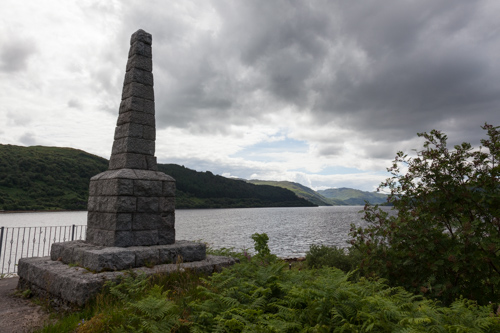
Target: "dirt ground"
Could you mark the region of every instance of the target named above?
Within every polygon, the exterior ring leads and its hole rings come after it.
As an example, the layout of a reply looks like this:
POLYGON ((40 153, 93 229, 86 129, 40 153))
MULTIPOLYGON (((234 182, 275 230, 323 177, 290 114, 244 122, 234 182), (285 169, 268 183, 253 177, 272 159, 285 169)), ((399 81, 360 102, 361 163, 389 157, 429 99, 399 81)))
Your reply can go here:
POLYGON ((31 332, 36 329, 42 327, 44 323, 49 320, 49 314, 40 306, 35 304, 29 300, 16 293, 16 289, 18 281, 18 277, 11 278, 0 279, 0 333, 23 332, 31 332))

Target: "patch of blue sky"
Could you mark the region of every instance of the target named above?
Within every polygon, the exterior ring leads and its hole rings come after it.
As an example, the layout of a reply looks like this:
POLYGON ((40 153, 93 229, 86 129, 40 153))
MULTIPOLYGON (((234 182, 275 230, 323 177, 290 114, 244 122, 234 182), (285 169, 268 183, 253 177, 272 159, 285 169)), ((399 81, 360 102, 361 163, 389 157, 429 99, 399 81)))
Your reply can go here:
POLYGON ((243 158, 249 160, 267 162, 271 159, 271 156, 276 155, 282 153, 305 153, 308 151, 309 147, 308 143, 304 141, 296 140, 288 138, 273 140, 267 141, 263 141, 251 146, 247 147, 236 153, 230 156, 234 158, 243 158))

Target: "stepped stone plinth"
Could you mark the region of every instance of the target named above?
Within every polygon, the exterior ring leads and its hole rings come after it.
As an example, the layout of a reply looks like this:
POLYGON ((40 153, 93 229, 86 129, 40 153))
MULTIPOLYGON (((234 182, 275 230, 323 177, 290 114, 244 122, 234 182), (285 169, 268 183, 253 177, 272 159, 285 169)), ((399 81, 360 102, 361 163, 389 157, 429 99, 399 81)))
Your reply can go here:
POLYGON ((20 259, 18 273, 20 277, 19 288, 46 293, 65 302, 82 305, 100 290, 104 281, 117 278, 129 269, 141 270, 147 274, 166 272, 182 266, 203 271, 213 271, 235 263, 234 259, 226 257, 207 257, 205 243, 175 240, 175 179, 157 170, 155 151, 156 130, 152 64, 152 36, 140 29, 131 36, 130 47, 116 129, 108 170, 91 178, 89 188, 88 212, 86 241, 76 241, 52 244, 50 257, 20 259), (155 270, 146 267, 156 266, 155 270))

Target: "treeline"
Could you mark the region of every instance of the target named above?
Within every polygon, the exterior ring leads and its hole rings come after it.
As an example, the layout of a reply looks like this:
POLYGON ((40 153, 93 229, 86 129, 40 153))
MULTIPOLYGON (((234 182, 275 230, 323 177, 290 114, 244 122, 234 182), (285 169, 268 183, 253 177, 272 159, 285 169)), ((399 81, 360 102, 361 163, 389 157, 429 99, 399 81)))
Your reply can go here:
MULTIPOLYGON (((28 147, 23 147, 11 145, 0 145, 0 210, 86 210, 87 206, 89 178, 108 169, 108 160, 76 149, 38 146, 28 147)), ((180 166, 172 164, 163 165, 159 164, 159 170, 168 174, 177 180, 176 208, 224 208, 247 207, 269 207, 314 206, 310 201, 299 198, 292 192, 281 188, 270 186, 257 186, 238 180, 234 180, 215 175, 210 172, 199 172, 180 166)))
POLYGON ((177 205, 184 208, 224 208, 251 207, 279 207, 316 206, 303 198, 297 197, 293 192, 279 187, 271 186, 259 186, 248 183, 242 180, 236 180, 230 179, 214 174, 209 171, 205 172, 199 172, 174 164, 158 164, 159 170, 175 178, 177 182, 177 205))
POLYGON ((23 147, 11 145, 0 145, 0 209, 7 210, 51 210, 55 209, 68 210, 83 210, 87 208, 89 178, 107 169, 108 160, 76 149, 38 146, 28 147, 23 147))

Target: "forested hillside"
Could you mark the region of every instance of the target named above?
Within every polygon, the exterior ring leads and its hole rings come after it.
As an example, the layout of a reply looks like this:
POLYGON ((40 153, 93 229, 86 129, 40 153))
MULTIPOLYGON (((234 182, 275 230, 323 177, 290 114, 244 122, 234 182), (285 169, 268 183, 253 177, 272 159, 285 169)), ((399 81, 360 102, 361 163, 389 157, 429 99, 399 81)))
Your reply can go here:
POLYGON ((183 207, 190 208, 205 207, 279 207, 315 206, 314 204, 304 199, 300 198, 290 191, 285 189, 273 186, 259 186, 248 183, 242 180, 236 180, 213 174, 209 171, 205 172, 199 172, 174 164, 158 164, 159 170, 175 178, 177 182, 177 202, 183 207))
MULTIPOLYGON (((88 195, 89 178, 108 169, 108 160, 76 149, 38 146, 26 147, 7 145, 0 145, 0 210, 86 210, 88 195)), ((199 172, 180 166, 172 164, 164 165, 158 164, 159 170, 168 174, 175 178, 177 182, 177 208, 218 208, 241 207, 274 207, 315 206, 311 202, 297 197, 294 193, 287 190, 271 186, 256 186, 243 181, 230 179, 207 172, 199 172)))
POLYGON ((106 159, 76 149, 38 146, 24 147, 9 145, 0 145, 0 210, 50 210, 54 209, 85 210, 87 205, 89 178, 107 169, 108 163, 106 159))

